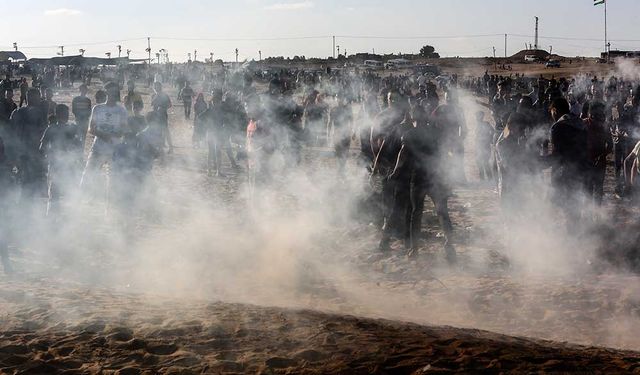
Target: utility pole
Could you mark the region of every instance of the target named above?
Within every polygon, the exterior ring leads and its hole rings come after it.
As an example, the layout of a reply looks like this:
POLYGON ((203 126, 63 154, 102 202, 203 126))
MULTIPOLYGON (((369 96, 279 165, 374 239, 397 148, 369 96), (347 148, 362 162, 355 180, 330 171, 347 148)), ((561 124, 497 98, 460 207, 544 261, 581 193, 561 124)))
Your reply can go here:
POLYGON ((335 46, 337 47, 337 53, 339 59, 340 53, 340 46, 339 45, 335 46))
POLYGON ((610 56, 610 51, 611 50, 607 51, 607 47, 609 46, 608 42, 607 31, 607 1, 605 0, 604 3, 604 27, 605 47, 605 52, 607 52, 607 62, 609 62, 610 56))
POLYGON ((504 57, 507 58, 507 34, 505 34, 504 47, 504 57))
POLYGON ((535 34, 534 45, 534 49, 537 50, 538 48, 538 31, 539 19, 536 15, 535 18, 535 34))
POLYGON ((105 54, 109 60, 111 57, 111 52, 106 52, 105 54))
POLYGON ((188 53, 188 62, 191 62, 191 53, 188 53))
POLYGON ((549 48, 550 46, 550 52, 549 52, 551 56, 552 52, 552 47, 550 44, 549 48))
POLYGON ((64 56, 64 46, 59 46, 60 50, 59 56, 60 54, 60 56, 64 56))
POLYGON ((127 58, 129 58, 130 57, 130 53, 133 52, 129 49, 126 50, 127 58))
POLYGON ((151 52, 150 37, 147 38, 148 44, 148 46, 146 50, 148 53, 148 61, 149 67, 151 64, 151 52))
POLYGON ((235 58, 237 64, 238 62, 238 57, 239 51, 237 47, 235 50, 235 58))
POLYGON ((85 50, 86 49, 79 49, 79 54, 80 52, 81 56, 84 56, 85 50))
POLYGON ((15 51, 18 51, 18 46, 17 42, 13 42, 13 47, 15 51))
POLYGON ((197 50, 194 50, 194 61, 193 59, 194 62, 197 61, 197 50))
POLYGON ((335 58, 336 45, 335 36, 333 36, 333 42, 332 57, 335 58))
POLYGON ((261 50, 257 51, 259 52, 259 61, 262 61, 262 51, 261 50))
POLYGON ((118 58, 122 57, 121 56, 122 47, 121 45, 117 45, 118 54, 118 58))
POLYGON ((497 63, 496 54, 496 50, 495 46, 491 48, 493 48, 494 67, 494 70, 498 71, 497 70, 497 63))

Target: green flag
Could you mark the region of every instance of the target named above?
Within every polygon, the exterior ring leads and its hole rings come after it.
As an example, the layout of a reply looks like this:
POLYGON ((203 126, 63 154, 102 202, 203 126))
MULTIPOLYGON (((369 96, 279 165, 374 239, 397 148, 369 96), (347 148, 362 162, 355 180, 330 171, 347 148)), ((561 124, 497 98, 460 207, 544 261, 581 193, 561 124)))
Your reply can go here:
POLYGON ((596 6, 599 5, 604 4, 606 0, 594 0, 594 4, 592 5, 596 6))

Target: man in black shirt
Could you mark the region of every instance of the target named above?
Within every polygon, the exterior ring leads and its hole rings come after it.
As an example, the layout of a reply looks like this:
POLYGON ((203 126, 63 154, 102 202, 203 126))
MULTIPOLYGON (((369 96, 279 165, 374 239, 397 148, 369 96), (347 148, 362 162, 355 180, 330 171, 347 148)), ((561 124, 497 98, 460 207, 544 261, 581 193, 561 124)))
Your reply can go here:
POLYGON ((61 195, 73 185, 77 182, 76 174, 79 170, 82 155, 79 129, 77 125, 68 123, 69 117, 69 107, 63 104, 56 106, 56 123, 47 127, 42 137, 40 145, 40 150, 47 160, 48 168, 47 176, 48 178, 48 193, 47 216, 59 214, 59 203, 61 195))
POLYGON ((588 154, 588 138, 585 124, 577 117, 571 114, 569 104, 565 98, 556 98, 551 104, 550 111, 555 122, 551 128, 551 140, 552 152, 544 157, 552 169, 551 174, 551 180, 554 191, 554 202, 565 214, 569 229, 576 226, 580 220, 587 175, 589 171, 588 154))
POLYGON ((9 122, 10 117, 13 112, 17 107, 13 99, 13 89, 5 89, 4 93, 4 97, 0 101, 0 122, 5 123, 5 124, 9 122))
POLYGON ((21 198, 26 199, 33 195, 44 191, 45 181, 44 163, 41 155, 39 151, 40 140, 47 126, 47 119, 46 112, 43 111, 40 93, 36 88, 30 88, 27 94, 27 105, 14 111, 11 117, 11 126, 15 136, 15 141, 13 145, 13 152, 21 177, 22 192, 21 198))
POLYGON ((419 238, 421 230, 425 196, 429 196, 433 202, 445 239, 444 247, 447 259, 451 264, 456 262, 456 254, 451 242, 453 230, 448 208, 448 198, 451 194, 451 190, 445 177, 447 165, 442 158, 447 153, 444 140, 448 130, 444 127, 448 125, 436 121, 430 124, 427 120, 427 115, 421 107, 414 106, 411 114, 412 126, 403 133, 400 150, 397 155, 395 168, 390 177, 393 179, 406 176, 410 179, 410 205, 408 215, 403 217, 409 230, 409 241, 404 245, 409 251, 408 256, 412 257, 417 255, 419 238))
POLYGON ((82 146, 84 146, 87 131, 92 108, 92 104, 91 99, 87 97, 88 87, 84 84, 79 86, 80 95, 73 98, 72 103, 72 112, 74 115, 76 124, 78 128, 78 133, 80 137, 80 141, 82 146))
POLYGON ((27 91, 29 87, 26 78, 23 77, 19 86, 20 92, 20 98, 19 107, 22 107, 23 105, 26 101, 27 91))
POLYGON ((179 95, 182 101, 183 101, 185 117, 186 119, 190 119, 192 105, 192 101, 194 96, 194 91, 190 86, 189 81, 185 81, 184 86, 181 90, 179 95))

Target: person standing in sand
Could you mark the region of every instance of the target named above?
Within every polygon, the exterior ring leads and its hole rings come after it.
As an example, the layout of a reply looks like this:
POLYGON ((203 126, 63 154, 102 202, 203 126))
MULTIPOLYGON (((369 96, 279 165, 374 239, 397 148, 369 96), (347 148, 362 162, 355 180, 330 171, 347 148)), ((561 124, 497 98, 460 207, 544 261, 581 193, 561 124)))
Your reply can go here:
POLYGON ((73 98, 72 103, 72 112, 75 118, 75 121, 78 127, 80 137, 80 141, 83 147, 84 147, 86 135, 88 128, 89 121, 91 114, 92 104, 91 99, 87 97, 88 87, 82 83, 79 88, 80 95, 73 98))
POLYGON ((156 81, 153 86, 154 88, 154 93, 151 104, 154 111, 158 113, 159 119, 163 128, 164 138, 166 142, 169 147, 169 153, 173 153, 173 145, 168 123, 168 111, 172 106, 171 100, 167 94, 163 92, 163 88, 162 83, 156 81))
POLYGON ((128 116, 126 109, 119 102, 119 89, 116 83, 108 83, 105 87, 107 98, 106 103, 97 105, 93 108, 89 125, 88 134, 95 136, 86 164, 81 181, 81 187, 86 188, 95 189, 95 187, 86 185, 95 183, 96 173, 103 165, 111 163, 114 150, 114 146, 120 143, 123 134, 127 126, 128 116))
POLYGON ((184 113, 186 119, 190 119, 194 94, 194 90, 191 87, 189 81, 185 81, 184 86, 180 91, 179 96, 183 103, 184 107, 184 113))
POLYGON ((9 234, 11 233, 10 226, 12 222, 10 215, 12 211, 12 195, 14 191, 14 180, 13 167, 6 156, 4 142, 0 136, 0 260, 6 274, 12 273, 12 268, 10 262, 8 250, 9 244, 9 234))

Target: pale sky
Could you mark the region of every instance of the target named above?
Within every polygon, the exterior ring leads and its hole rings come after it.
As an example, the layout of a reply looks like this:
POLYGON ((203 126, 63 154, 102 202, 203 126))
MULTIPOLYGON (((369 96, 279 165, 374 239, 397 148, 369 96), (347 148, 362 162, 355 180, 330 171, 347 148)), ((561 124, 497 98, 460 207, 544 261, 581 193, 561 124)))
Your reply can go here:
MULTIPOLYGON (((524 48, 525 43, 533 43, 534 15, 540 18, 540 47, 567 56, 596 56, 604 49, 604 6, 593 6, 593 0, 287 0, 102 0, 0 0, 4 12, 3 27, 6 32, 0 36, 0 49, 11 49, 14 41, 28 57, 46 57, 55 55, 59 50, 56 46, 65 45, 65 55, 79 54, 78 49, 85 48, 85 56, 104 56, 107 51, 117 56, 116 44, 122 45, 123 53, 128 49, 132 50, 131 57, 146 58, 146 36, 151 37, 153 54, 162 48, 168 50, 170 60, 185 61, 189 52, 198 51, 198 60, 202 60, 213 51, 214 57, 230 61, 234 59, 234 49, 238 47, 240 59, 258 59, 259 49, 263 57, 304 55, 308 57, 326 57, 332 54, 332 35, 336 35, 341 52, 346 49, 349 54, 374 50, 378 53, 417 53, 423 44, 433 45, 442 56, 490 56, 495 45, 497 56, 504 56, 504 33, 509 34, 507 53, 512 54, 524 48), (272 40, 276 38, 307 38, 272 40)), ((640 0, 608 0, 608 32, 612 49, 640 49, 640 38, 637 18, 640 13, 640 0)))

